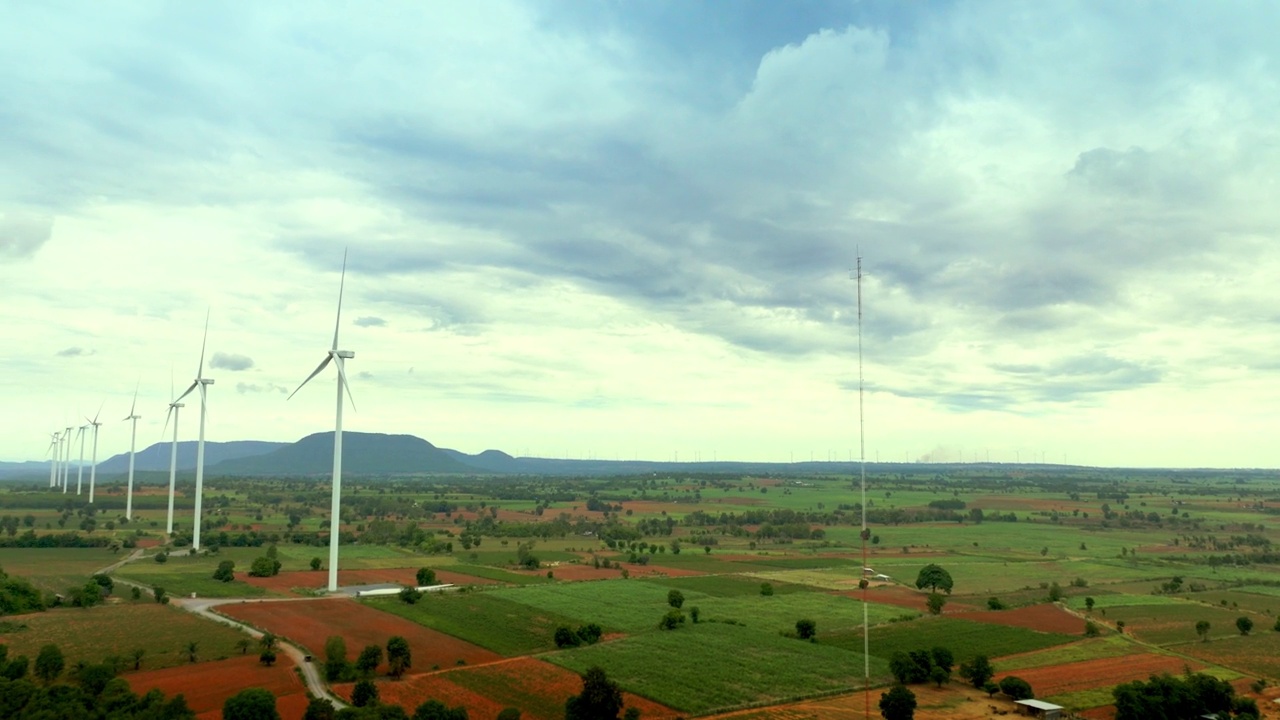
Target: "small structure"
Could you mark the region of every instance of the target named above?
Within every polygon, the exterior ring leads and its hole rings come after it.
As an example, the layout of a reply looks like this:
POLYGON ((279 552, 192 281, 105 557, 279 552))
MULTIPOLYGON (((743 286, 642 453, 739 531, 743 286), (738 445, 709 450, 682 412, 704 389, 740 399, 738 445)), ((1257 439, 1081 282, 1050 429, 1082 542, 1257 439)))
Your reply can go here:
POLYGON ((875 574, 874 568, 863 566, 862 571, 863 575, 871 575, 875 574))
POLYGON ((1019 713, 1044 720, 1059 720, 1064 708, 1058 705, 1034 699, 1015 700, 1015 704, 1019 706, 1019 713))
POLYGON ((886 574, 881 573, 873 575, 871 579, 877 581, 882 581, 886 582, 891 581, 891 577, 886 574))

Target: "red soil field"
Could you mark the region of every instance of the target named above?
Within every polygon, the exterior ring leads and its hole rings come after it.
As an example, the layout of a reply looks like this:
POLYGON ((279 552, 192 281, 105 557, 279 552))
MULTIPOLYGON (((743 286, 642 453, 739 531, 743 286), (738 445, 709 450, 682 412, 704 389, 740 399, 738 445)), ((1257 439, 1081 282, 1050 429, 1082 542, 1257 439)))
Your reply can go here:
POLYGON ((1150 675, 1163 673, 1180 674, 1189 663, 1194 671, 1204 666, 1199 663, 1190 663, 1184 658, 1151 654, 1147 653, 1071 663, 1048 667, 1027 669, 1006 673, 998 673, 997 680, 1010 675, 1015 675, 1029 682, 1038 697, 1046 697, 1068 692, 1111 686, 1135 680, 1146 680, 1150 675))
POLYGON ((460 658, 470 665, 489 663, 503 658, 499 655, 483 648, 390 614, 384 613, 349 599, 323 599, 253 602, 221 605, 216 608, 218 612, 287 638, 305 647, 315 656, 322 657, 327 637, 338 635, 345 640, 349 659, 353 661, 364 647, 375 644, 384 647, 389 637, 399 635, 408 641, 412 655, 413 668, 409 673, 421 673, 436 665, 443 667, 455 665, 460 658))
POLYGON ((987 623, 1032 629, 1044 632, 1055 632, 1069 634, 1077 634, 1083 632, 1085 620, 1071 614, 1054 604, 1039 604, 1011 610, 948 613, 949 617, 971 620, 987 623))
MULTIPOLYGON (((245 574, 237 576, 249 584, 279 593, 291 594, 291 588, 323 588, 327 582, 327 573, 323 571, 289 571, 280 573, 273 577, 252 577, 245 574)), ((387 583, 393 583, 401 585, 416 585, 416 576, 417 568, 380 568, 376 569, 339 570, 338 581, 341 586, 387 583)), ((459 585, 476 585, 493 584, 497 581, 445 570, 436 570, 437 581, 441 583, 451 583, 459 585)))
POLYGON ((190 708, 202 718, 220 718, 222 706, 226 699, 247 688, 254 687, 267 689, 278 697, 277 704, 283 718, 301 718, 307 702, 305 687, 294 670, 295 664, 283 653, 279 653, 277 663, 270 668, 262 666, 255 653, 220 661, 194 664, 128 674, 124 676, 135 693, 142 694, 158 687, 168 698, 181 693, 190 708))
MULTIPOLYGON (((874 584, 867 590, 867 599, 871 602, 882 603, 906 608, 922 612, 927 612, 926 593, 913 591, 900 585, 888 584, 874 584)), ((954 613, 977 611, 978 606, 949 598, 944 610, 949 615, 954 613)), ((833 594, 858 599, 862 598, 862 590, 853 589, 840 591, 833 594)), ((856 584, 857 580, 852 578, 850 582, 856 584)))
MULTIPOLYGON (((436 698, 447 705, 466 704, 474 720, 490 720, 504 707, 513 706, 522 710, 522 720, 563 720, 565 700, 583 690, 580 675, 568 670, 530 657, 522 657, 479 667, 448 670, 431 675, 409 678, 398 682, 387 680, 378 682, 380 698, 386 701, 394 700, 411 713, 420 703, 436 698), (471 677, 466 685, 489 688, 485 692, 477 693, 452 680, 464 672, 471 677), (483 696, 483 709, 473 710, 470 701, 478 695, 483 696), (453 701, 446 699, 445 694, 459 699, 453 701)), ((638 707, 644 720, 671 720, 679 715, 678 711, 624 691, 623 696, 625 707, 638 707)), ((352 683, 334 686, 334 691, 346 698, 351 695, 352 683)))

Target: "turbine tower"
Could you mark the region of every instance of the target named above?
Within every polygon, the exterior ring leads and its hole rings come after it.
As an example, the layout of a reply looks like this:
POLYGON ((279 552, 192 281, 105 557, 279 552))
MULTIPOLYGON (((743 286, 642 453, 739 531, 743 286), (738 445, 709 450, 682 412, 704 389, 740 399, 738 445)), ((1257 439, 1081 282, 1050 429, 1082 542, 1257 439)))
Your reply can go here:
POLYGON ((91 505, 94 501, 96 481, 96 455, 98 443, 98 439, 99 427, 103 424, 97 421, 101 411, 101 405, 99 411, 91 421, 86 417, 93 428, 93 439, 91 463, 89 498, 89 502, 91 505))
POLYGON ((325 369, 330 362, 334 362, 337 369, 336 412, 333 461, 329 565, 328 574, 328 592, 337 591, 338 545, 340 523, 340 511, 342 456, 342 419, 344 390, 351 401, 354 409, 355 405, 351 396, 344 368, 345 360, 354 358, 354 352, 338 349, 341 309, 345 278, 346 252, 344 251, 337 315, 332 346, 323 361, 300 385, 288 398, 292 398, 308 382, 325 369))
POLYGON ((67 492, 72 438, 70 433, 75 427, 66 427, 63 435, 64 453, 64 459, 62 466, 61 487, 64 494, 67 492))
POLYGON ((80 449, 78 465, 77 480, 77 495, 82 494, 84 448, 86 431, 91 425, 85 425, 79 427, 77 434, 80 441, 80 449))
MULTIPOLYGON (((173 532, 174 505, 178 439, 178 412, 185 405, 180 402, 174 401, 169 404, 169 409, 166 419, 165 431, 167 430, 168 418, 172 415, 174 427, 171 451, 171 457, 169 481, 167 522, 166 527, 166 534, 171 536, 173 532)), ((171 385, 171 395, 174 393, 171 385)))
POLYGON ((134 481, 136 438, 136 429, 137 419, 141 418, 136 413, 136 402, 138 389, 135 386, 135 393, 129 416, 128 416, 121 421, 132 421, 130 454, 129 459, 127 488, 126 512, 125 516, 127 520, 132 521, 132 498, 134 481))
POLYGON ((198 387, 200 392, 200 423, 197 449, 196 468, 195 508, 194 515, 192 549, 198 551, 200 547, 200 541, 204 463, 204 453, 207 406, 207 386, 214 384, 214 380, 203 377, 203 361, 207 344, 207 335, 209 316, 207 312, 199 366, 197 375, 191 386, 173 402, 176 403, 184 398, 198 387))
POLYGON ((53 489, 56 485, 56 480, 58 472, 58 466, 60 434, 57 431, 51 434, 51 442, 48 453, 51 460, 50 467, 50 480, 49 487, 53 489))

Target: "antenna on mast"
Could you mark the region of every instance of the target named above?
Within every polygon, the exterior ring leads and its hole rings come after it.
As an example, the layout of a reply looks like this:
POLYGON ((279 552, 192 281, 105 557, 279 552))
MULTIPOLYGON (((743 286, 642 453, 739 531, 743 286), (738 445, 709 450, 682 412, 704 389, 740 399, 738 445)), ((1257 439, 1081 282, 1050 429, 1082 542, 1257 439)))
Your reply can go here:
POLYGON ((867 588, 870 582, 865 578, 867 565, 867 545, 870 535, 867 524, 866 472, 863 360, 862 343, 862 323, 863 317, 861 285, 862 277, 860 246, 856 250, 855 276, 857 292, 858 383, 859 446, 860 454, 861 524, 862 583, 861 597, 863 608, 864 663, 864 716, 870 718, 869 701, 869 616, 867 598, 867 588))

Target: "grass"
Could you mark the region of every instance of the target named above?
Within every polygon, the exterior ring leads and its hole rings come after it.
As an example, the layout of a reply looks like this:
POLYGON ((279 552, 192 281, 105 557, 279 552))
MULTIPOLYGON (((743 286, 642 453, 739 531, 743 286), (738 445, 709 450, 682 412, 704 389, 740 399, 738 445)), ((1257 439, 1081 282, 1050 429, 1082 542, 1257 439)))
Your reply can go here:
MULTIPOLYGON (((1113 622, 1123 620, 1127 625, 1126 631, 1145 641, 1159 645, 1198 642, 1194 626, 1200 619, 1211 623, 1210 639, 1228 637, 1238 634, 1235 625, 1235 619, 1246 613, 1184 601, 1174 603, 1129 606, 1108 609, 1106 620, 1113 622)), ((1263 618, 1254 617, 1255 625, 1262 625, 1263 618)))
MULTIPOLYGON (((861 686, 863 655, 827 645, 810 643, 731 625, 701 623, 666 632, 656 631, 615 641, 549 655, 545 659, 581 673, 593 666, 601 666, 622 688, 688 713, 701 714, 762 702, 780 702, 838 690, 853 690, 861 686)), ((887 662, 873 657, 871 667, 873 680, 878 683, 888 680, 887 662)))
MULTIPOLYGON (((228 597, 257 597, 267 595, 267 590, 239 580, 225 583, 212 578, 212 567, 205 573, 205 568, 192 566, 169 568, 171 562, 166 564, 146 563, 132 563, 119 569, 113 576, 148 587, 162 586, 168 594, 177 597, 188 597, 193 592, 199 597, 221 598, 228 597)), ((128 592, 127 588, 118 588, 117 593, 128 592)))
MULTIPOLYGON (((1145 606, 1158 605, 1182 605, 1184 601, 1172 596, 1156 595, 1137 595, 1124 593, 1089 595, 1095 600, 1095 611, 1106 608, 1127 607, 1141 605, 1145 606)), ((1079 595, 1065 599, 1066 605, 1072 609, 1082 611, 1086 609, 1085 595, 1079 595)))
POLYGON ((65 593, 70 587, 82 587, 95 572, 123 558, 123 554, 114 554, 105 548, 0 548, 0 568, 10 575, 26 579, 39 589, 50 592, 65 593))
POLYGON ((366 601, 370 606, 454 636, 509 657, 554 649, 553 633, 559 625, 578 626, 579 620, 546 611, 531 612, 528 606, 508 600, 493 592, 466 592, 426 596, 415 605, 408 605, 395 598, 379 598, 366 601))
MULTIPOLYGON (((684 592, 694 592, 709 596, 720 597, 759 596, 762 583, 759 579, 740 575, 708 575, 673 578, 647 579, 642 582, 649 582, 671 588, 676 588, 684 592)), ((778 582, 772 584, 775 595, 780 595, 806 591, 810 589, 800 585, 778 582)))
POLYGON ((533 585, 553 583, 553 579, 547 578, 544 573, 536 575, 526 575, 483 565, 463 564, 448 565, 440 568, 476 577, 484 578, 515 585, 533 585))
POLYGON ((1256 627, 1250 635, 1244 636, 1237 634, 1205 643, 1195 642, 1178 646, 1177 651, 1205 661, 1221 665, 1252 676, 1273 679, 1280 677, 1280 633, 1275 632, 1269 627, 1256 627))
POLYGON ((0 636, 0 643, 9 644, 9 657, 25 654, 34 660, 42 645, 53 642, 63 651, 68 668, 80 661, 97 663, 112 655, 128 658, 133 649, 146 650, 142 669, 155 669, 187 664, 187 656, 183 650, 190 641, 198 642, 197 656, 200 661, 224 659, 241 653, 235 646, 238 640, 247 636, 231 627, 204 619, 176 608, 151 602, 113 604, 86 609, 70 608, 23 616, 20 621, 29 627, 15 634, 0 636))
MULTIPOLYGON (((938 645, 950 649, 959 664, 982 654, 990 658, 1028 652, 1072 642, 1079 639, 1073 636, 943 617, 926 617, 915 621, 898 623, 871 628, 871 652, 887 659, 896 651, 927 650, 938 645)), ((861 629, 841 632, 830 636, 820 633, 820 642, 860 651, 863 644, 861 629)))
MULTIPOLYGON (((651 582, 611 580, 595 582, 567 583, 496 590, 487 593, 540 611, 574 619, 575 624, 594 622, 601 624, 607 631, 635 632, 655 628, 661 616, 670 609, 666 599, 670 588, 651 582)), ((702 604, 704 613, 708 613, 710 604, 702 602, 703 596, 691 591, 686 593, 685 610, 693 605, 702 604)))

